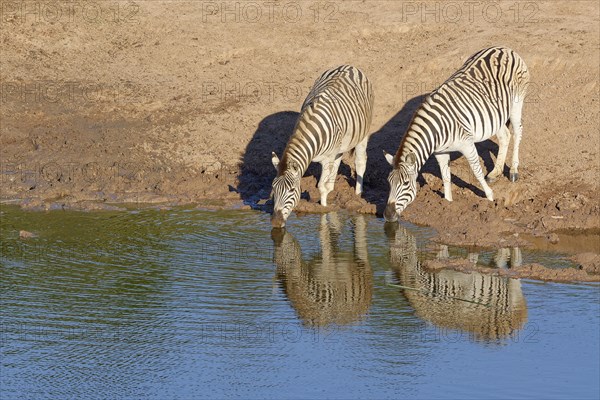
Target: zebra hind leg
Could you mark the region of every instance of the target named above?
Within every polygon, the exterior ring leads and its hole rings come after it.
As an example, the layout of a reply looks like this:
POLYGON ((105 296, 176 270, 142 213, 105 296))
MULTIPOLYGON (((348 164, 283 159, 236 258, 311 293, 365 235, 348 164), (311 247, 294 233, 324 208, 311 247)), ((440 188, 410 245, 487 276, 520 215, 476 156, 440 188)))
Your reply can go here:
POLYGON ((502 175, 505 163, 508 148, 510 140, 510 131, 507 126, 503 126, 498 132, 497 134, 499 145, 499 149, 497 158, 495 164, 494 169, 490 172, 486 178, 489 183, 494 182, 498 177, 502 175))
POLYGON ((446 245, 439 245, 439 250, 436 256, 437 259, 440 260, 445 260, 449 259, 449 253, 448 246, 446 245))
POLYGON ((356 186, 355 191, 358 196, 363 192, 363 186, 364 174, 366 169, 367 157, 367 151, 368 136, 360 142, 356 147, 354 151, 355 157, 356 181, 356 186))
POLYGON ((522 135, 522 125, 521 118, 523 103, 523 98, 514 100, 513 105, 510 116, 510 123, 511 123, 514 135, 513 145, 512 164, 510 170, 510 180, 513 182, 517 181, 519 177, 518 169, 519 163, 519 148, 522 135))
POLYGON ((338 154, 335 158, 321 161, 322 170, 321 175, 318 186, 320 193, 320 202, 322 206, 327 206, 327 197, 329 193, 333 190, 342 155, 338 154))
POLYGON ((439 154, 435 154, 435 157, 438 163, 440 170, 443 183, 444 191, 444 198, 448 201, 453 201, 451 190, 451 174, 449 165, 450 157, 450 153, 441 153, 439 154))
POLYGON ((475 176, 479 182, 483 189, 488 200, 493 201, 493 192, 485 180, 478 154, 474 143, 472 142, 467 144, 461 152, 466 157, 475 176))

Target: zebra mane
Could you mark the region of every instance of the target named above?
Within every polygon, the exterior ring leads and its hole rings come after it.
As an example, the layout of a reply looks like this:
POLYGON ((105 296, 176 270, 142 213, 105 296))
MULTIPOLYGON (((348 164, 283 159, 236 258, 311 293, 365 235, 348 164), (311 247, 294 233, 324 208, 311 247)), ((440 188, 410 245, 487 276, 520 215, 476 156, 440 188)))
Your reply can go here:
MULTIPOLYGON (((303 165, 300 160, 289 159, 290 151, 292 147, 300 146, 303 138, 302 132, 298 128, 298 126, 303 119, 307 117, 308 114, 313 112, 314 107, 318 105, 320 101, 330 101, 330 97, 325 97, 321 92, 303 104, 300 115, 299 116, 294 127, 292 135, 284 150, 281 160, 278 166, 278 176, 284 173, 289 167, 293 167, 292 163, 297 163, 297 165, 300 169, 302 175, 308 167, 308 165, 303 165)), ((313 155, 309 154, 307 159, 312 160, 313 155)), ((304 147, 305 150, 312 150, 312 148, 308 148, 304 147)))
MULTIPOLYGON (((283 155, 278 166, 278 169, 277 176, 281 176, 289 167, 293 168, 295 163, 299 168, 301 168, 300 164, 293 160, 289 161, 287 148, 284 151, 283 155)), ((304 172, 303 170, 302 173, 304 172)))
MULTIPOLYGON (((407 139, 410 137, 419 135, 419 133, 412 128, 414 124, 415 119, 423 109, 423 105, 430 99, 431 94, 428 94, 413 114, 403 137, 401 141, 398 149, 394 157, 393 169, 398 168, 403 156, 407 149, 407 139)), ((424 160, 417 150, 419 149, 413 148, 409 150, 415 154, 417 161, 418 171, 422 167, 425 162, 430 155, 431 154, 425 154, 424 160)))

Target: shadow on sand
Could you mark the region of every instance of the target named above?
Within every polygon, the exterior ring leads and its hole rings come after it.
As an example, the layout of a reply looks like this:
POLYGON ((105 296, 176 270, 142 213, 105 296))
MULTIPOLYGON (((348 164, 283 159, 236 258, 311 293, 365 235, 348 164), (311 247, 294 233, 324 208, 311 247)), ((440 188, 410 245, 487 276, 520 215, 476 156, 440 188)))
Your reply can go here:
POLYGON ((244 202, 254 207, 258 201, 269 198, 272 181, 276 175, 276 171, 271 162, 271 155, 273 151, 280 156, 293 132, 299 113, 291 111, 285 111, 272 114, 263 119, 258 126, 244 153, 240 167, 237 190, 244 202))

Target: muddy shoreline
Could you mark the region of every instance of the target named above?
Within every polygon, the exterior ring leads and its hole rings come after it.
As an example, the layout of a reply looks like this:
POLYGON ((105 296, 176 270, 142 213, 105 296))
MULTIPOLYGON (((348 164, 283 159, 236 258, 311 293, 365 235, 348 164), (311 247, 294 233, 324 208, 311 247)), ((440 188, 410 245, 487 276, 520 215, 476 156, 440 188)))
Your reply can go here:
MULTIPOLYGON (((559 247, 562 234, 591 233, 597 235, 600 243, 600 206, 593 188, 582 185, 568 185, 568 189, 556 189, 542 197, 530 195, 524 180, 512 184, 505 176, 492 185, 497 199, 491 202, 481 196, 476 186, 454 186, 454 202, 443 200, 441 179, 435 174, 425 170, 420 177, 420 186, 416 200, 401 214, 401 219, 419 225, 433 227, 437 232, 436 241, 452 245, 494 247, 532 245, 549 250, 559 247)), ((189 205, 207 209, 255 209, 267 213, 272 212, 269 197, 270 185, 273 175, 245 177, 241 183, 241 172, 225 168, 215 172, 201 172, 194 177, 182 176, 185 172, 171 171, 171 176, 178 176, 174 183, 165 176, 147 173, 142 177, 121 177, 107 180, 103 185, 87 184, 75 179, 65 183, 62 175, 49 181, 38 176, 35 183, 23 179, 24 171, 2 171, 3 185, 0 201, 5 204, 15 204, 26 210, 36 211, 59 210, 75 210, 88 211, 121 209, 119 205, 131 205, 165 207, 189 205), (155 182, 163 182, 163 190, 144 191, 155 182)), ((354 180, 350 174, 343 174, 345 164, 341 168, 333 191, 330 195, 330 206, 324 207, 319 204, 319 193, 316 186, 318 173, 313 166, 302 180, 302 199, 294 211, 297 215, 341 210, 381 216, 388 194, 385 185, 374 186, 367 181, 364 195, 358 197, 354 192, 354 180)))
MULTIPOLYGON (((485 247, 489 248, 524 247, 569 253, 579 269, 569 268, 567 272, 559 273, 539 265, 520 266, 519 271, 511 270, 508 276, 563 282, 575 281, 600 282, 600 239, 599 208, 597 202, 590 200, 593 193, 584 190, 550 195, 544 200, 528 198, 522 188, 524 183, 499 182, 492 186, 499 196, 494 202, 490 202, 468 187, 455 187, 454 203, 445 201, 441 193, 441 182, 438 177, 424 172, 421 181, 422 185, 414 202, 402 214, 401 219, 417 225, 432 227, 437 233, 432 240, 440 243, 465 247, 485 247)), ((131 206, 164 209, 179 206, 190 206, 205 210, 255 210, 266 213, 272 211, 265 184, 271 178, 257 177, 242 184, 235 172, 222 171, 201 174, 196 179, 194 192, 179 190, 172 194, 152 192, 109 192, 110 183, 98 192, 72 184, 70 188, 45 182, 26 192, 24 182, 14 179, 3 189, 2 204, 14 204, 33 212, 56 210, 89 211, 124 211, 131 206), (261 188, 251 196, 246 195, 257 187, 261 188), (12 196, 6 196, 6 188, 12 189, 12 196)), ((330 195, 331 205, 323 208, 318 202, 317 178, 310 174, 302 180, 303 198, 291 218, 301 218, 303 213, 319 213, 340 210, 380 216, 388 194, 381 188, 366 187, 364 196, 354 195, 354 183, 351 176, 339 175, 334 190, 330 195)), ((455 260, 442 264, 438 261, 433 268, 448 268, 467 272, 477 267, 455 260)), ((141 186, 148 183, 140 181, 141 186)))

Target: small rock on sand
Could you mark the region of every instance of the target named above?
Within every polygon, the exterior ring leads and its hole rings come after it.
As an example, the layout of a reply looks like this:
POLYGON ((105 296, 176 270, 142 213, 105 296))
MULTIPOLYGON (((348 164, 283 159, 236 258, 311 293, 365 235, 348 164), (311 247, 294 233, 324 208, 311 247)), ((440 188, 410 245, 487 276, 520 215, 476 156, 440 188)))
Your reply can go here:
POLYGON ((19 233, 19 237, 23 239, 27 239, 36 237, 37 235, 31 232, 24 230, 20 230, 19 233))
POLYGON ((554 233, 552 233, 548 235, 547 239, 548 239, 550 243, 555 244, 557 244, 559 241, 560 240, 558 234, 554 233))
POLYGON ((581 269, 589 273, 596 274, 600 274, 600 254, 588 252, 586 253, 581 253, 574 256, 571 259, 579 265, 581 269))

